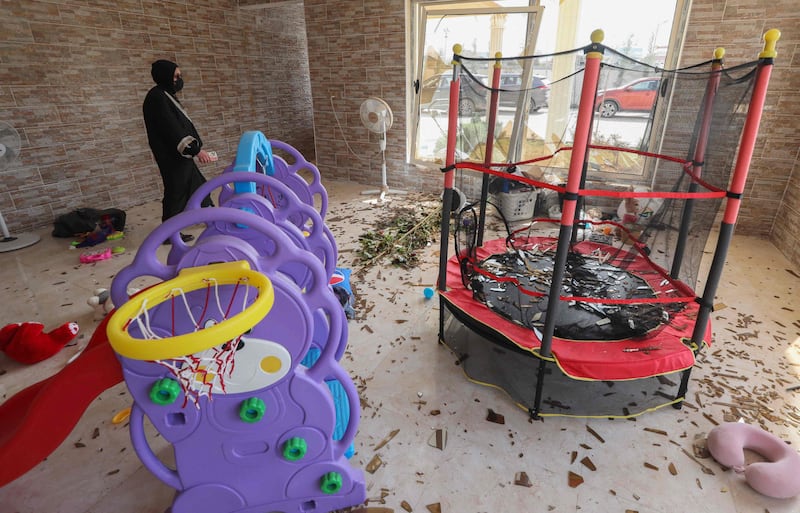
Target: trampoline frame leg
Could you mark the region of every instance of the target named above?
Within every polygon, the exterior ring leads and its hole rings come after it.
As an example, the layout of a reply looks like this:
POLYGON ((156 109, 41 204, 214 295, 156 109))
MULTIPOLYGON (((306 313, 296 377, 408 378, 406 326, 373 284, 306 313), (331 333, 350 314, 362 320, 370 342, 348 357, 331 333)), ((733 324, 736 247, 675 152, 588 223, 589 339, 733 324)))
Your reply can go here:
POLYGON ((685 400, 685 396, 688 389, 688 385, 690 378, 692 367, 690 367, 682 372, 681 382, 677 393, 675 397, 676 400, 681 399, 680 401, 673 404, 673 408, 677 409, 681 409, 685 400))
POLYGON ((540 359, 537 374, 537 379, 535 395, 533 409, 529 409, 530 418, 536 420, 541 419, 539 415, 543 390, 543 385, 545 370, 547 363, 544 359, 540 359))

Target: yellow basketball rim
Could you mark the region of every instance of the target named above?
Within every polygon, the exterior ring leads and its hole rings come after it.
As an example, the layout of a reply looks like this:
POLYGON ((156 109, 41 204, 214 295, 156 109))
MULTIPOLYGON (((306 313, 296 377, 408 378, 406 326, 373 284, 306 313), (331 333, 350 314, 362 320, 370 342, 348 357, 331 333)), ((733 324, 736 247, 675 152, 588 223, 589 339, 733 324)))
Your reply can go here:
POLYGON ((268 277, 251 269, 247 262, 237 261, 184 269, 175 278, 141 291, 114 311, 107 325, 107 334, 112 348, 119 354, 128 358, 140 360, 163 360, 177 358, 200 352, 233 339, 245 333, 261 321, 271 309, 274 303, 274 289, 268 277), (153 307, 176 296, 172 291, 178 289, 185 293, 208 287, 209 279, 213 279, 217 285, 233 285, 245 281, 247 285, 258 289, 258 296, 250 306, 232 317, 207 328, 191 333, 158 339, 135 339, 127 332, 127 326, 139 313, 143 304, 147 302, 148 307, 153 307))

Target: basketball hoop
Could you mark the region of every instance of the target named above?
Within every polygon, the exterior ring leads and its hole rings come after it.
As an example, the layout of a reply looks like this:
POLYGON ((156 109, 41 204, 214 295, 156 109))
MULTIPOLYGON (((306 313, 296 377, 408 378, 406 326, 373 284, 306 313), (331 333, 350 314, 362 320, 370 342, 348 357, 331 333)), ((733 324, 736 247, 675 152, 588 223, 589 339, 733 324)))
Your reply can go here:
POLYGON ((224 377, 232 372, 236 350, 243 335, 264 319, 274 303, 274 290, 268 277, 251 269, 246 262, 240 261, 183 269, 175 278, 146 289, 132 297, 115 311, 108 321, 107 332, 111 346, 120 355, 132 359, 153 361, 169 369, 180 384, 187 398, 195 399, 200 395, 210 395, 211 390, 225 391, 224 377))
POLYGON ((269 312, 275 299, 275 292, 269 279, 264 275, 251 269, 247 262, 239 261, 184 269, 174 278, 144 290, 132 297, 115 311, 108 322, 107 335, 112 348, 123 357, 139 360, 168 360, 195 354, 236 339, 259 323, 269 312), (200 318, 192 311, 198 307, 190 302, 189 294, 202 289, 206 289, 200 318), (149 312, 170 301, 170 315, 155 317, 149 312), (218 317, 211 324, 203 318, 210 307, 216 306, 218 317), (231 316, 235 299, 241 292, 241 311, 231 316), (223 307, 219 291, 225 287, 224 295, 230 296, 228 305, 223 307), (176 308, 176 304, 183 305, 186 311, 176 308), (250 305, 250 296, 255 296, 250 305))

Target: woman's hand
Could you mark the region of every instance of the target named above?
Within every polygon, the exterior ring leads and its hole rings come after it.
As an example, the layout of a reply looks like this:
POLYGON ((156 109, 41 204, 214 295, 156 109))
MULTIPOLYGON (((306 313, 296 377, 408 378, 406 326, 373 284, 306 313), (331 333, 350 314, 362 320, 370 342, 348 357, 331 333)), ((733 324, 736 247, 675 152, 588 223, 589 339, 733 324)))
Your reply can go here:
POLYGON ((217 159, 216 155, 208 152, 202 149, 197 155, 198 162, 205 164, 216 161, 217 159))

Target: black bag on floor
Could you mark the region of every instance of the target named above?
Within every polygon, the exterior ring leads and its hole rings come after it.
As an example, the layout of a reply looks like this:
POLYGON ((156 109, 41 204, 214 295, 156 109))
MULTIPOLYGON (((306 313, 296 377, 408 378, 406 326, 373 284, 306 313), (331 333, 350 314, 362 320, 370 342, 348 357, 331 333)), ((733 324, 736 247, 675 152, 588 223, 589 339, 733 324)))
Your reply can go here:
POLYGON ((57 237, 72 238, 88 232, 93 232, 97 227, 100 220, 105 216, 109 217, 113 226, 116 231, 123 231, 125 226, 126 216, 125 212, 119 209, 113 208, 102 210, 90 208, 81 208, 71 212, 59 216, 55 219, 52 236, 57 237))

